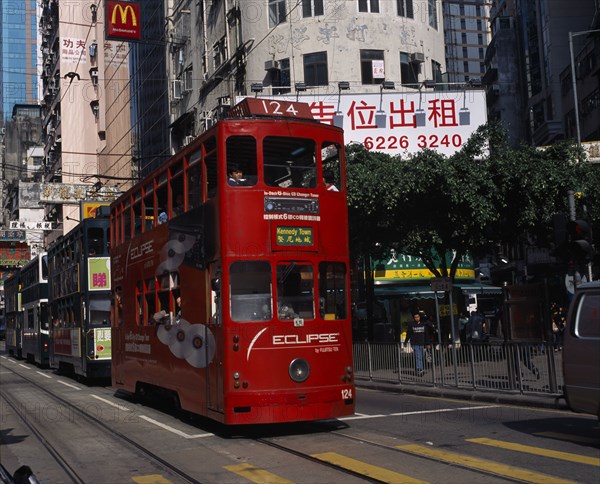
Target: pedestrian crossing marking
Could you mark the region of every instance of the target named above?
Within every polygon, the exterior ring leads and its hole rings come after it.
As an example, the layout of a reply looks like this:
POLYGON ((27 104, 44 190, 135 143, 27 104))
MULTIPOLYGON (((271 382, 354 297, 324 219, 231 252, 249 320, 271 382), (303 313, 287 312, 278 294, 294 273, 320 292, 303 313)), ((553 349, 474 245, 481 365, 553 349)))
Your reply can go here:
POLYGON ((322 461, 327 462, 377 480, 382 482, 391 483, 405 483, 410 484, 425 483, 426 481, 418 480, 408 476, 357 460, 343 456, 334 452, 325 452, 327 453, 314 454, 311 456, 322 461))
POLYGON ((250 464, 243 463, 245 464, 241 464, 225 466, 224 468, 229 471, 239 475, 255 483, 260 484, 262 483, 267 484, 273 483, 282 484, 294 484, 293 482, 263 469, 258 468, 250 464))
POLYGON ((169 480, 160 475, 146 475, 144 476, 138 476, 132 477, 133 481, 139 484, 172 484, 172 481, 169 480))
POLYGON ((400 450, 418 456, 431 458, 448 463, 459 465, 463 467, 475 469, 503 477, 507 477, 526 482, 544 484, 550 482, 553 484, 565 484, 573 482, 545 474, 535 472, 524 469, 503 464, 466 455, 441 450, 425 446, 414 444, 407 444, 405 445, 395 446, 400 450))
POLYGON ((547 449, 515 443, 485 438, 475 438, 473 439, 466 439, 466 441, 499 448, 521 452, 536 455, 578 463, 591 465, 600 467, 600 457, 591 457, 575 454, 547 449))
POLYGON ((552 438, 564 441, 568 441, 578 443, 596 445, 600 445, 600 439, 598 438, 575 435, 555 432, 539 432, 533 434, 535 435, 545 437, 552 438))

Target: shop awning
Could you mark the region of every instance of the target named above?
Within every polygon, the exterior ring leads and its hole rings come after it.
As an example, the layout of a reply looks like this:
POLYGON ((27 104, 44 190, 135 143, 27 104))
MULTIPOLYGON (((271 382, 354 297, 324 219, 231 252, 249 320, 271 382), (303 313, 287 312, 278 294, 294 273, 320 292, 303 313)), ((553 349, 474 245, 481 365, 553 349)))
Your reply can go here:
POLYGON ((375 296, 379 297, 392 296, 401 296, 409 298, 428 298, 433 299, 435 295, 434 292, 429 285, 413 286, 382 285, 381 285, 375 286, 375 296))
POLYGON ((502 294, 502 287, 494 286, 483 284, 472 283, 468 284, 457 283, 455 286, 460 287, 463 293, 466 294, 492 295, 498 295, 502 294))
MULTIPOLYGON (((392 285, 375 285, 375 297, 395 296, 399 296, 407 298, 418 298, 433 299, 435 294, 429 285, 406 286, 392 285)), ((453 287, 459 287, 464 294, 493 295, 498 295, 502 294, 502 287, 473 283, 455 283, 453 287)))

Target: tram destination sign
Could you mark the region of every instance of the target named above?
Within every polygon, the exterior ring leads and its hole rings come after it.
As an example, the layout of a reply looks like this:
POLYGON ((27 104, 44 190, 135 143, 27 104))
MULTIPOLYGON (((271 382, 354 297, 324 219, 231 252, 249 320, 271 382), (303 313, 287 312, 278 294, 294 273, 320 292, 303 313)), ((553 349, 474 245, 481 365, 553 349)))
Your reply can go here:
POLYGON ((279 246, 312 246, 314 243, 313 229, 310 227, 288 226, 276 226, 276 244, 279 246))

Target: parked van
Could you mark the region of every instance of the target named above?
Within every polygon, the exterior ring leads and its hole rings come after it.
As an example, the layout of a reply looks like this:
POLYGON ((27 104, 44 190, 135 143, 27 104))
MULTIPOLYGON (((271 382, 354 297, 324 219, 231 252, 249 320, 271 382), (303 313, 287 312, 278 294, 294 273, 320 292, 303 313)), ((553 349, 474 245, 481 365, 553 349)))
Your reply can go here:
POLYGON ((565 396, 570 407, 573 411, 587 413, 595 415, 600 419, 600 281, 580 284, 576 289, 575 294, 568 313, 567 324, 564 335, 563 364, 565 396))

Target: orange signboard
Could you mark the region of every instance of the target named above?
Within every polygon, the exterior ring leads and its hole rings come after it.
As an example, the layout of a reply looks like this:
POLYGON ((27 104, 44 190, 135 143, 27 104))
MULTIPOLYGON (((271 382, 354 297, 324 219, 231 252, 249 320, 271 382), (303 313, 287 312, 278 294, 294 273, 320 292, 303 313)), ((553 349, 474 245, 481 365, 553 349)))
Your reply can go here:
POLYGON ((139 3, 126 1, 107 1, 106 14, 106 35, 107 39, 134 40, 140 40, 141 34, 140 9, 139 3))

